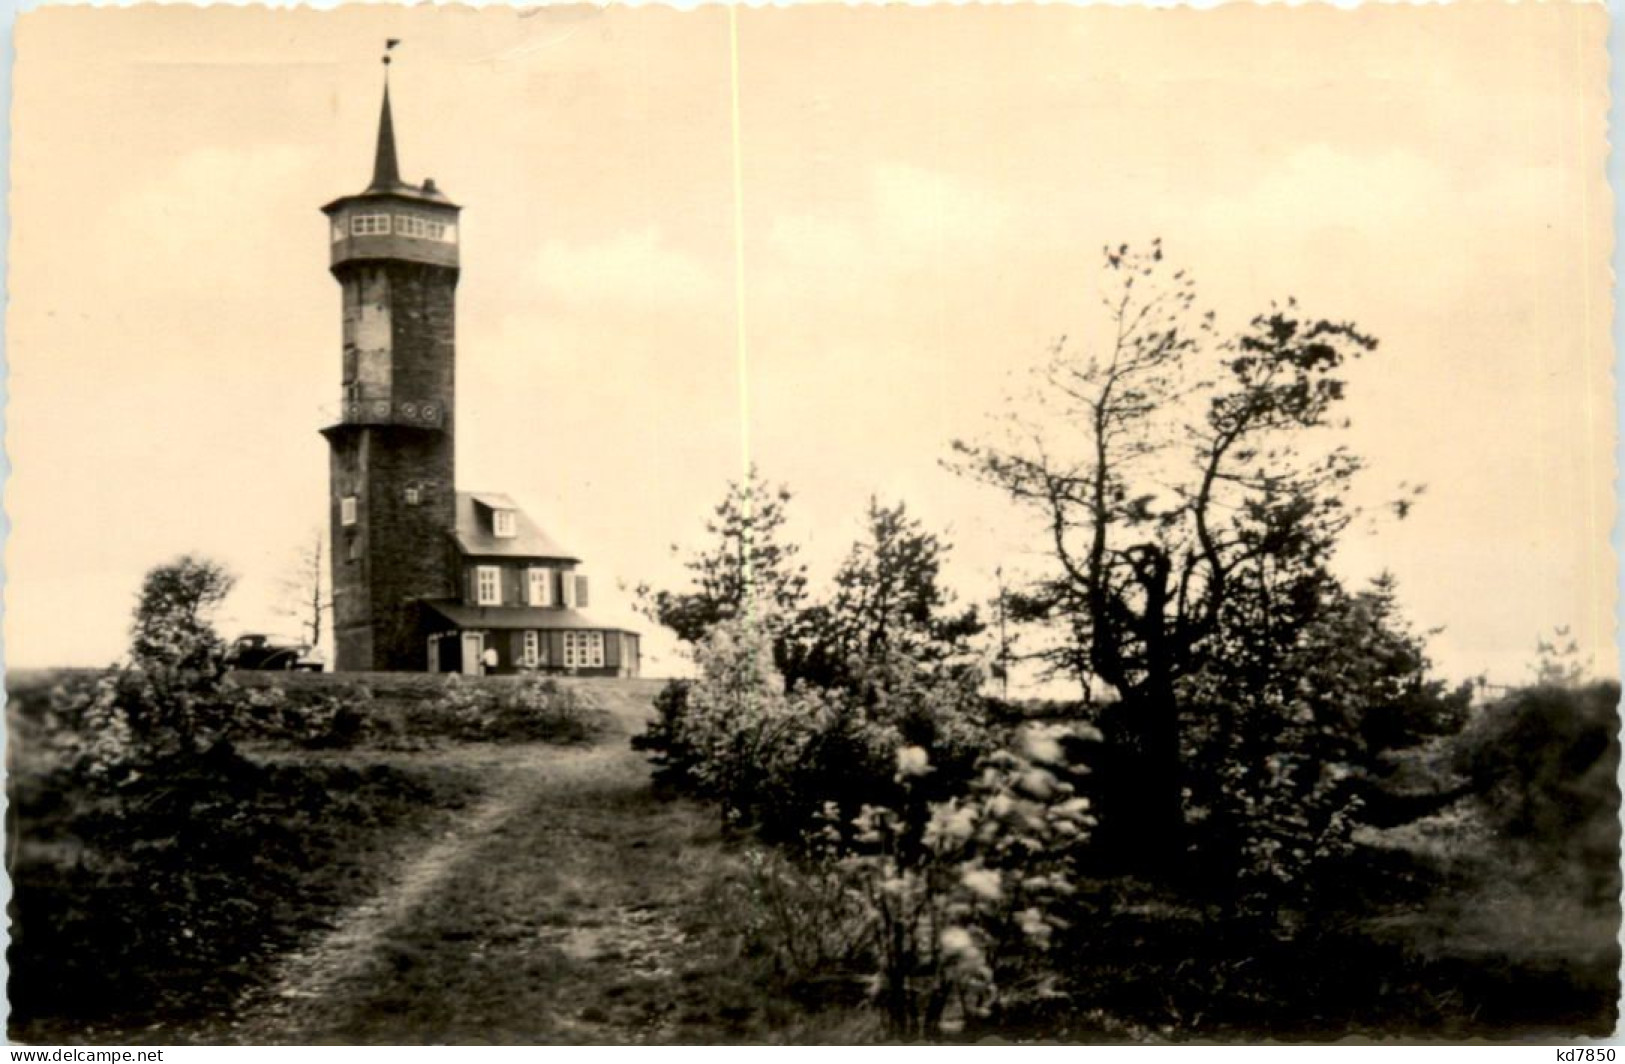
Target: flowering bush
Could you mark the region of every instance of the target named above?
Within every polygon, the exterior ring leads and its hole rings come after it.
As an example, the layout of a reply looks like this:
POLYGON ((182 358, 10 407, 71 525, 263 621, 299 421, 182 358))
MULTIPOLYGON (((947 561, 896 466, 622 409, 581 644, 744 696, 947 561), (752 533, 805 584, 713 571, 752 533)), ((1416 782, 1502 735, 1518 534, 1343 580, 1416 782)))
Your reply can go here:
POLYGON ((695 653, 701 675, 695 682, 670 684, 656 700, 657 718, 632 745, 651 754, 658 782, 685 793, 717 800, 731 823, 754 823, 779 838, 798 838, 813 830, 825 802, 833 802, 849 816, 867 803, 890 803, 900 797, 894 773, 894 754, 901 746, 919 746, 936 766, 930 780, 915 782, 916 797, 940 797, 963 788, 978 757, 992 747, 994 735, 975 673, 912 669, 906 659, 894 654, 865 672, 860 691, 802 686, 788 691, 772 660, 777 640, 774 621, 732 620, 719 624, 695 653))
POLYGON ((78 774, 90 781, 116 785, 141 774, 149 765, 199 756, 226 742, 244 714, 244 693, 214 672, 166 666, 143 668, 111 668, 87 684, 62 684, 53 689, 49 713, 52 733, 78 774))
POLYGON ((695 652, 702 678, 691 685, 668 688, 659 701, 660 718, 633 745, 655 755, 663 781, 689 793, 719 801, 725 819, 735 823, 766 820, 770 810, 794 811, 800 765, 815 735, 830 725, 836 715, 820 694, 809 692, 789 696, 773 662, 772 625, 745 621, 730 621, 719 624, 695 652))
POLYGON ((544 676, 526 676, 516 684, 471 684, 452 674, 440 696, 426 706, 415 709, 405 726, 415 736, 442 736, 460 741, 581 742, 591 737, 599 726, 594 714, 573 691, 544 676))
POLYGON ((151 569, 145 576, 132 623, 131 660, 140 667, 220 673, 225 648, 210 623, 210 614, 229 594, 235 578, 217 561, 185 554, 171 562, 151 569))
POLYGON ((881 655, 862 669, 855 689, 786 688, 773 664, 771 626, 731 620, 717 626, 698 654, 700 678, 662 693, 657 721, 634 744, 654 754, 662 782, 718 802, 731 824, 754 824, 766 834, 795 844, 787 858, 755 858, 750 923, 781 975, 868 962, 874 992, 895 1037, 920 1038, 1059 995, 1059 978, 1044 953, 1080 908, 1072 869, 1094 826, 1089 799, 1078 793, 1086 769, 1072 765, 1065 743, 1101 739, 1087 724, 1030 726, 1006 737, 989 721, 978 675, 969 670, 920 668, 899 653, 881 655), (852 950, 854 913, 865 949, 852 950))
POLYGON ((237 725, 239 734, 252 738, 293 744, 309 749, 342 749, 352 747, 378 730, 368 711, 372 700, 371 690, 364 685, 347 686, 339 693, 317 693, 303 697, 290 697, 289 691, 279 686, 258 686, 242 689, 239 696, 237 725))
MULTIPOLYGON (((1062 728, 1024 728, 1013 747, 984 755, 967 793, 913 811, 866 805, 855 820, 857 849, 841 862, 854 891, 867 902, 873 924, 877 958, 876 993, 895 1036, 926 1037, 1061 994, 1056 969, 1045 955, 1055 935, 1079 908, 1072 868, 1095 823, 1088 798, 1076 794, 1078 770, 1069 765, 1060 741, 1062 728)), ((903 747, 896 752, 897 777, 907 790, 934 771, 921 747, 903 747)))

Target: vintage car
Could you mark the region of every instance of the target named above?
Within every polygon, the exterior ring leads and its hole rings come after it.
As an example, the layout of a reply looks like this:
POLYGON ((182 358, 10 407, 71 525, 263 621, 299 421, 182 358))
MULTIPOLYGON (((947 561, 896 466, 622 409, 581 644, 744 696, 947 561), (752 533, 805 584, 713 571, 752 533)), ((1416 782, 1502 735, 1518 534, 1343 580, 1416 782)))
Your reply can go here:
POLYGON ((319 648, 300 642, 263 634, 243 634, 227 650, 225 661, 228 668, 250 670, 271 670, 321 672, 325 666, 325 658, 319 648))

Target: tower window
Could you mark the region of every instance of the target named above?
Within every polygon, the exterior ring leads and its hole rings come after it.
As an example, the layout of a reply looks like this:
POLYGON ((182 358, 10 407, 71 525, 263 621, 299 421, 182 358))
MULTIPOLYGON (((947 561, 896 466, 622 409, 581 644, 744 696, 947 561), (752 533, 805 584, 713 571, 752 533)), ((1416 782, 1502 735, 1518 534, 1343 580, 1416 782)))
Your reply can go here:
POLYGON ((500 569, 495 566, 478 566, 476 570, 476 593, 477 605, 501 605, 500 576, 500 569))
POLYGON ((422 493, 420 487, 412 485, 405 488, 405 501, 408 506, 416 506, 420 504, 422 500, 422 493))
POLYGON ((351 232, 352 236, 373 235, 388 235, 391 231, 391 216, 387 214, 356 214, 351 217, 351 232))
POLYGON ((540 643, 539 632, 534 630, 526 630, 523 635, 523 645, 522 664, 527 667, 536 667, 540 662, 540 643))
POLYGON ((511 538, 516 536, 517 532, 515 516, 512 510, 494 510, 493 515, 493 527, 494 535, 500 538, 511 538))
POLYGON ((356 496, 350 495, 340 499, 340 517, 341 525, 346 527, 355 525, 357 521, 358 500, 356 496))
POLYGON ((399 235, 440 241, 445 239, 446 223, 414 215, 398 214, 394 216, 395 232, 399 235))

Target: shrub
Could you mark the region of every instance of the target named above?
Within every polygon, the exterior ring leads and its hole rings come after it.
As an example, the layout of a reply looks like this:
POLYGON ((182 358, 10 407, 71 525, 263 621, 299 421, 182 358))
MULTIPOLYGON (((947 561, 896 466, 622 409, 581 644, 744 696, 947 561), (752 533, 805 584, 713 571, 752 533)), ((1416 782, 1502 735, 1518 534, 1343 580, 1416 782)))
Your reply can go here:
MULTIPOLYGON (((1077 770, 1069 764, 1059 739, 1063 726, 1024 729, 1013 749, 996 750, 980 759, 977 776, 965 795, 912 808, 865 807, 856 819, 856 850, 841 862, 851 884, 869 908, 875 937, 876 993, 895 1037, 918 1038, 1027 1010, 1061 994, 1058 971, 1046 954, 1058 930, 1068 927, 1083 905, 1073 884, 1073 869, 1095 823, 1088 798, 1076 794, 1077 770)), ((923 749, 904 746, 897 754, 897 779, 907 788, 933 771, 923 749)))
POLYGON ((730 910, 741 922, 741 931, 750 952, 763 960, 772 979, 795 995, 821 1004, 854 1003, 861 997, 870 963, 871 927, 868 909, 854 889, 833 848, 794 857, 777 849, 751 846, 743 854, 743 876, 732 884, 736 896, 730 910))
POLYGON ((142 772, 145 765, 203 756, 235 734, 245 714, 243 692, 221 680, 219 672, 154 664, 147 667, 111 668, 88 682, 64 682, 53 689, 48 712, 49 728, 69 763, 83 779, 115 786, 142 772))
POLYGON ((169 563, 152 568, 145 576, 132 623, 131 658, 136 664, 149 668, 157 667, 218 673, 222 668, 224 646, 210 623, 209 616, 229 594, 235 579, 221 564, 198 556, 184 555, 169 563))
POLYGON ((470 683, 454 675, 447 679, 444 690, 435 700, 408 713, 406 729, 413 734, 439 736, 459 741, 580 743, 588 740, 603 728, 602 715, 583 703, 578 694, 550 678, 528 675, 515 684, 470 683))
POLYGON ((1340 861, 1354 851, 1354 834, 1381 778, 1393 766, 1382 755, 1459 729, 1466 710, 1467 690, 1450 691, 1431 677, 1422 644, 1398 619, 1392 582, 1384 579, 1361 593, 1327 592, 1313 621, 1289 632, 1232 641, 1224 653, 1181 681, 1177 692, 1185 711, 1181 770, 1192 846, 1200 868, 1233 915, 1262 920, 1277 934, 1290 934, 1303 914, 1319 905, 1340 861))
POLYGON ((1617 863, 1619 840, 1618 812, 1620 795, 1617 779, 1620 757, 1618 710, 1620 691, 1618 683, 1601 682, 1579 687, 1543 685, 1522 689, 1483 709, 1456 742, 1456 767, 1470 779, 1485 817, 1499 833, 1534 849, 1569 858, 1561 864, 1573 866, 1572 856, 1578 851, 1586 868, 1611 870, 1617 863))
POLYGON ((148 762, 113 787, 78 777, 70 767, 43 768, 37 758, 11 777, 10 798, 25 832, 9 866, 14 889, 10 945, 12 1034, 29 1042, 87 1038, 85 1021, 113 1021, 151 1038, 150 1020, 215 1008, 235 998, 276 956, 377 887, 380 873, 389 867, 382 851, 415 836, 448 803, 465 801, 474 788, 461 780, 429 783, 382 765, 359 770, 330 764, 257 764, 218 744, 207 753, 148 762))
POLYGON ((376 739, 380 730, 368 711, 372 693, 364 685, 356 685, 337 694, 322 692, 310 697, 291 697, 287 690, 274 686, 243 689, 240 696, 239 733, 252 738, 296 745, 306 749, 349 749, 368 739, 376 739))
POLYGON ((792 699, 774 665, 770 627, 749 622, 723 622, 696 651, 702 680, 679 690, 670 688, 661 701, 661 716, 638 745, 659 753, 664 779, 688 793, 718 801, 726 820, 737 823, 760 821, 769 810, 792 812, 797 804, 795 782, 803 755, 830 709, 817 695, 800 693, 792 699))
POLYGON ((874 995, 894 1036, 913 1039, 1026 1008, 1059 995, 1060 977, 1043 955, 1055 935, 1087 905, 1075 897, 1072 869, 1094 826, 1089 800, 1076 793, 1087 770, 1072 766, 1067 741, 1099 742, 1099 732, 1088 725, 1025 726, 1005 745, 979 692, 980 678, 972 669, 923 668, 899 652, 878 655, 859 670, 850 689, 786 688, 773 663, 771 626, 731 620, 718 625, 698 651, 699 679, 661 692, 656 719, 634 745, 652 754, 662 783, 720 803, 726 821, 793 844, 786 857, 753 857, 748 925, 779 977, 793 983, 815 978, 842 979, 853 964, 866 960, 874 995), (851 937, 855 926, 863 930, 861 951, 851 937))
POLYGON ((898 799, 894 752, 903 745, 920 746, 937 766, 931 779, 915 783, 916 800, 941 797, 963 790, 979 757, 997 744, 977 672, 966 669, 924 669, 898 652, 882 656, 862 670, 856 689, 786 688, 773 662, 773 624, 739 620, 720 623, 697 651, 700 679, 667 686, 656 699, 656 719, 632 744, 654 760, 657 782, 681 792, 718 801, 730 823, 759 825, 775 838, 794 840, 813 830, 826 803, 835 803, 846 821, 865 804, 885 804, 898 799))

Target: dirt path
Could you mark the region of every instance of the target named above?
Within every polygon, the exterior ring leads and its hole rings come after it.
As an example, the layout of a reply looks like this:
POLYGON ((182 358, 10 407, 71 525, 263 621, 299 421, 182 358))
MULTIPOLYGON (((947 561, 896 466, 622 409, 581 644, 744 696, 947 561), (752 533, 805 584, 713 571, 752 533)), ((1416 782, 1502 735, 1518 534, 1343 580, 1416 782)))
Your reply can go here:
POLYGON ((536 746, 438 752, 434 757, 475 758, 491 780, 488 792, 447 831, 409 855, 384 889, 341 916, 329 933, 279 962, 267 983, 239 1003, 229 1024, 209 1041, 248 1043, 475 1043, 699 1041, 741 1037, 739 1023, 753 1012, 724 947, 725 903, 713 895, 720 852, 713 815, 691 805, 656 802, 650 794, 647 764, 620 733, 589 749, 536 746))

